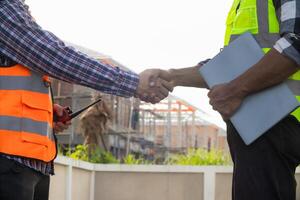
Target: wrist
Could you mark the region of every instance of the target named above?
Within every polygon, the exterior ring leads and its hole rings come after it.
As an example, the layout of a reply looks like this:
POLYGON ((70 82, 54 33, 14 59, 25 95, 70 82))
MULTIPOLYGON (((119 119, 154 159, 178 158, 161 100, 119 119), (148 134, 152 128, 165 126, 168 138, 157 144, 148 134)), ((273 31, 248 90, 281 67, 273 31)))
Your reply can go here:
POLYGON ((201 76, 199 72, 199 67, 200 69, 201 65, 197 65, 195 66, 186 68, 174 69, 169 69, 171 80, 174 86, 196 87, 201 88, 207 88, 207 85, 204 80, 201 76))
POLYGON ((179 82, 178 80, 180 79, 180 75, 179 70, 175 69, 169 69, 168 72, 170 75, 170 81, 173 83, 174 87, 179 86, 179 82))
POLYGON ((247 87, 243 84, 238 82, 239 81, 233 80, 229 82, 228 85, 230 87, 230 91, 232 91, 232 93, 239 97, 243 99, 250 94, 250 93, 247 87))
POLYGON ((140 77, 138 77, 138 79, 136 83, 135 91, 134 91, 132 96, 135 98, 138 98, 140 89, 140 77))
POLYGON ((190 84, 191 78, 194 82, 194 78, 191 77, 197 75, 198 77, 199 73, 199 71, 198 73, 200 67, 197 64, 196 66, 188 68, 173 69, 169 69, 168 72, 170 73, 171 81, 173 82, 174 86, 189 86, 190 84))

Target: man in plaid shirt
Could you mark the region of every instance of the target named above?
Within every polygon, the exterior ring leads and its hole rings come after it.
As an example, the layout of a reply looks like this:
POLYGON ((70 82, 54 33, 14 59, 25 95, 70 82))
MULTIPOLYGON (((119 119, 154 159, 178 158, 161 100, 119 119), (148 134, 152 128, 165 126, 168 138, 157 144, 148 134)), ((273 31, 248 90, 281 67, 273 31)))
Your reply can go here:
MULTIPOLYGON (((166 97, 172 88, 171 83, 167 81, 169 73, 165 71, 157 69, 146 70, 138 75, 132 72, 123 70, 118 67, 111 67, 106 63, 92 58, 66 45, 58 38, 50 32, 43 30, 32 18, 27 7, 22 0, 0 0, 0 67, 7 67, 12 66, 18 63, 44 75, 48 75, 52 77, 72 83, 83 85, 110 94, 125 97, 136 97, 148 102, 155 103, 166 97)), ((49 185, 49 175, 53 174, 53 162, 48 162, 10 155, 0 155, 0 199, 11 200, 41 200, 48 199, 49 185)), ((54 129, 60 131, 67 127, 62 124, 54 124, 54 129)), ((54 112, 60 113, 62 108, 58 105, 54 105, 54 112)), ((0 130, 2 124, 0 120, 0 130)))

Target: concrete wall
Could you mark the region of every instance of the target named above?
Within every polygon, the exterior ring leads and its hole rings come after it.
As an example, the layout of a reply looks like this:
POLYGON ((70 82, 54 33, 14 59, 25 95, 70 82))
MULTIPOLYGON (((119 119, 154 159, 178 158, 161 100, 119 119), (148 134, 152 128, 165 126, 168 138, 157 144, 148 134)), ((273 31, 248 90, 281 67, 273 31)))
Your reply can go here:
POLYGON ((203 173, 194 174, 190 173, 191 174, 178 173, 174 174, 166 173, 152 173, 142 172, 138 173, 130 172, 102 172, 96 173, 95 184, 95 188, 98 188, 95 191, 95 200, 142 200, 166 200, 170 199, 175 200, 203 200, 203 173))
MULTIPOLYGON (((50 200, 142 200, 231 200, 231 191, 232 167, 216 166, 159 166, 149 165, 145 166, 139 165, 109 165, 95 164, 74 160, 64 157, 59 156, 55 162, 55 167, 56 175, 51 178, 50 191, 50 200)), ((300 184, 298 184, 297 195, 297 200, 300 200, 300 184)), ((298 183, 300 183, 300 171, 298 168, 296 178, 298 183)))

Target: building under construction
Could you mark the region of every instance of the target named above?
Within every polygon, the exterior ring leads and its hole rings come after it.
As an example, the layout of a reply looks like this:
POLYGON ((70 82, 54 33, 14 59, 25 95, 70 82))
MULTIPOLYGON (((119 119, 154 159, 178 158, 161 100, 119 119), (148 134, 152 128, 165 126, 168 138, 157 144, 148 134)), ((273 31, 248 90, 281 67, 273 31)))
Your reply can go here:
MULTIPOLYGON (((204 112, 183 100, 171 95, 167 98, 159 103, 154 105, 146 103, 134 98, 124 98, 106 94, 102 94, 92 89, 56 80, 53 80, 53 90, 55 102, 65 106, 70 106, 74 112, 78 110, 92 102, 93 97, 101 95, 102 101, 109 113, 108 122, 104 131, 100 133, 104 143, 105 148, 113 153, 116 157, 120 158, 129 153, 144 157, 151 160, 155 158, 164 158, 168 152, 185 153, 188 148, 198 148, 227 150, 227 145, 225 137, 225 131, 213 124, 203 119, 204 112)), ((77 144, 82 144, 86 138, 81 128, 80 117, 73 119, 71 127, 63 133, 58 135, 58 142, 63 145, 74 146, 77 144)), ((129 70, 109 57, 94 51, 74 45, 73 46, 79 50, 99 60, 103 60, 112 67, 117 66, 129 70)), ((101 119, 97 119, 92 123, 102 123, 101 119)))

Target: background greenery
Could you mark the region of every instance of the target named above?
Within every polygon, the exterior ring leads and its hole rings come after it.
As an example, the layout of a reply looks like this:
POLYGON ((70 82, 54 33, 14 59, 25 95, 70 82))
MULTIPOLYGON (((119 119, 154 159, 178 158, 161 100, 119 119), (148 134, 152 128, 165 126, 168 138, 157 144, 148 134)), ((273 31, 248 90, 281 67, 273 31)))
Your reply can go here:
MULTIPOLYGON (((168 165, 191 165, 195 166, 200 165, 231 165, 231 160, 228 154, 221 151, 213 150, 208 151, 204 149, 189 149, 186 154, 170 154, 163 164, 168 165)), ((67 151, 66 156, 70 157, 74 159, 81 160, 93 163, 103 163, 105 164, 122 163, 130 165, 148 165, 155 164, 155 161, 146 160, 142 157, 137 157, 132 154, 128 154, 121 162, 116 158, 109 152, 104 151, 99 148, 95 148, 89 155, 87 146, 83 145, 77 145, 74 150, 67 151)))

